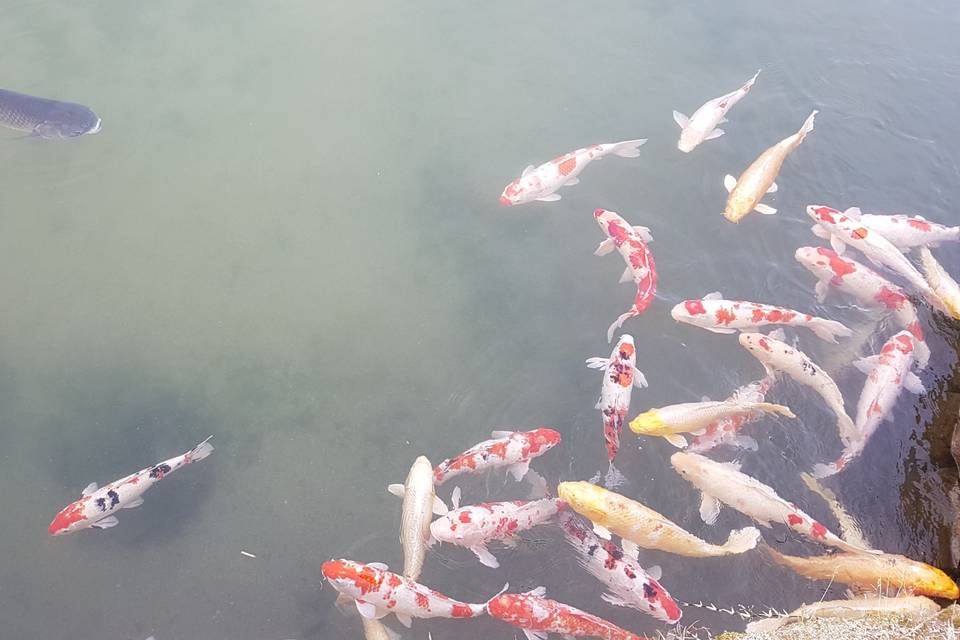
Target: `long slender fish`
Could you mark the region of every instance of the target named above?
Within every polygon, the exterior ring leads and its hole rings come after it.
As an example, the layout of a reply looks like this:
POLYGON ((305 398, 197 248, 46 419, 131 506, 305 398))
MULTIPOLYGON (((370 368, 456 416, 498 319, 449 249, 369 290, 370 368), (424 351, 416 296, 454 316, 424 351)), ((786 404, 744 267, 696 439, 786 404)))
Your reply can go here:
POLYGON ((572 186, 579 182, 578 176, 589 163, 610 154, 625 158, 634 158, 639 156, 639 147, 646 143, 646 138, 613 143, 598 144, 576 150, 547 162, 537 167, 530 165, 523 170, 522 175, 506 186, 500 198, 501 204, 505 206, 517 205, 533 201, 551 202, 560 200, 561 196, 555 192, 563 186, 572 186))
POLYGON ((403 499, 400 538, 404 554, 404 564, 403 575, 412 580, 418 580, 423 567, 427 548, 431 544, 430 527, 433 512, 439 515, 446 515, 447 509, 443 502, 435 495, 433 468, 429 460, 423 455, 416 459, 409 472, 404 484, 392 484, 387 487, 389 492, 403 499))
POLYGON ((700 299, 687 300, 676 305, 670 312, 674 320, 696 326, 717 333, 734 333, 738 330, 755 330, 761 327, 775 325, 808 328, 822 340, 836 344, 838 337, 849 337, 853 332, 841 323, 803 313, 792 309, 754 302, 725 300, 720 292, 713 292, 700 299))
POLYGON ((678 149, 686 153, 691 151, 702 142, 718 138, 726 133, 716 125, 727 121, 725 116, 733 106, 749 92, 760 72, 759 69, 755 75, 742 86, 736 90, 707 102, 697 109, 690 118, 677 111, 673 111, 673 117, 675 121, 681 128, 681 134, 678 143, 678 149))
POLYGON ((101 119, 89 108, 78 104, 37 97, 6 90, 0 89, 0 125, 16 130, 22 131, 47 139, 71 138, 99 132, 101 125, 101 119))
MULTIPOLYGON (((737 414, 721 418, 707 425, 701 435, 693 435, 688 450, 693 452, 702 453, 725 444, 745 449, 757 450, 758 445, 755 439, 740 433, 743 427, 759 420, 764 414, 758 411, 747 414, 737 414)), ((761 379, 747 384, 737 389, 727 400, 733 402, 764 402, 766 395, 777 381, 777 374, 774 372, 761 379)))
POLYGON ((143 494, 168 475, 186 465, 205 459, 214 451, 213 446, 209 444, 210 436, 190 451, 146 468, 99 488, 96 483, 91 483, 83 490, 81 498, 64 508, 54 519, 49 526, 48 531, 51 535, 58 536, 89 528, 107 529, 117 525, 119 521, 113 514, 122 509, 130 509, 138 507, 143 504, 143 494))
POLYGON ((675 453, 671 458, 671 463, 678 473, 702 492, 700 515, 704 522, 711 525, 715 523, 720 510, 721 502, 748 516, 764 527, 771 527, 773 523, 782 523, 794 531, 817 542, 851 552, 862 552, 870 550, 855 546, 835 535, 820 523, 794 505, 781 498, 772 488, 741 472, 738 463, 720 463, 695 453, 675 453))
POLYGON ((558 488, 558 494, 571 508, 593 522, 595 533, 608 540, 611 532, 621 536, 624 550, 632 556, 636 556, 637 548, 655 549, 690 557, 713 557, 743 553, 756 547, 761 534, 754 526, 732 531, 724 544, 716 545, 705 542, 685 530, 659 513, 635 501, 587 482, 562 482, 558 488))
POLYGON ((704 433, 708 426, 722 419, 745 418, 759 412, 782 415, 791 418, 796 417, 787 406, 764 402, 752 402, 740 400, 726 401, 705 401, 693 403, 682 403, 649 410, 635 417, 629 424, 630 429, 639 435, 660 436, 678 448, 684 448, 689 443, 680 433, 704 433))
POLYGON ((825 601, 804 605, 784 616, 750 622, 745 629, 749 634, 771 633, 786 625, 813 619, 856 619, 885 614, 907 619, 913 622, 918 622, 936 615, 940 610, 939 604, 924 596, 912 596, 888 597, 880 597, 825 601))
POLYGON ((594 407, 602 412, 603 433, 605 440, 609 466, 606 483, 608 487, 617 484, 623 480, 613 464, 620 447, 620 440, 626 415, 629 410, 633 386, 641 388, 648 386, 643 373, 636 368, 636 351, 633 336, 624 333, 620 338, 609 358, 595 357, 586 360, 587 367, 594 369, 604 369, 604 374, 600 396, 594 407))
POLYGON ((524 478, 529 470, 531 460, 544 454, 560 442, 562 436, 556 431, 543 426, 528 432, 494 431, 491 435, 492 439, 481 442, 455 457, 442 461, 434 470, 434 482, 439 486, 451 478, 467 473, 478 473, 497 468, 505 468, 518 481, 524 478))
POLYGON ((766 150, 736 179, 728 174, 724 180, 724 185, 729 193, 723 215, 730 221, 736 223, 752 211, 768 215, 776 214, 776 209, 760 202, 765 194, 777 191, 776 179, 786 157, 802 143, 808 133, 813 132, 815 116, 818 112, 814 109, 799 131, 766 150))
POLYGON ((815 290, 817 300, 822 303, 831 287, 855 299, 864 306, 887 310, 900 328, 911 332, 915 340, 917 363, 924 369, 929 361, 930 351, 925 341, 917 310, 901 288, 881 276, 871 269, 848 257, 839 255, 831 249, 822 247, 799 247, 795 253, 796 260, 818 278, 815 290))
POLYGON ((577 560, 582 567, 606 586, 608 591, 600 596, 604 601, 614 606, 631 607, 646 613, 662 621, 673 624, 680 620, 682 613, 676 602, 659 583, 660 567, 642 568, 636 560, 625 553, 622 548, 611 541, 602 539, 579 522, 579 517, 568 511, 560 515, 560 524, 565 534, 567 542, 577 551, 577 560))
POLYGON ((960 319, 960 287, 933 256, 928 248, 922 246, 920 250, 921 262, 924 272, 937 300, 940 304, 936 306, 956 319, 960 319))
POLYGON ((862 224, 859 208, 850 208, 842 213, 836 209, 821 205, 809 205, 806 210, 811 219, 816 223, 813 228, 814 235, 830 241, 832 247, 837 254, 843 255, 847 245, 859 250, 875 265, 889 268, 903 277, 928 298, 933 293, 930 286, 920 273, 895 245, 879 233, 872 231, 862 224))
POLYGON ((891 419, 891 413, 903 388, 920 395, 925 390, 919 378, 911 370, 915 360, 914 336, 907 331, 901 331, 886 342, 879 354, 858 360, 853 364, 868 376, 860 396, 855 424, 859 433, 857 438, 845 447, 839 459, 829 464, 819 464, 814 467, 814 476, 820 478, 836 474, 842 470, 862 452, 882 421, 891 419))
POLYGON ((531 591, 521 594, 503 594, 492 599, 488 605, 488 611, 490 616, 521 629, 528 640, 547 640, 548 633, 562 634, 565 638, 582 637, 593 637, 605 640, 646 640, 621 628, 608 621, 565 604, 542 597, 546 591, 542 586, 531 591))
POLYGON ((329 583, 339 592, 353 599, 360 614, 365 618, 380 619, 391 613, 395 614, 398 620, 407 627, 411 626, 412 618, 473 618, 486 614, 486 605, 460 602, 405 577, 393 573, 382 563, 360 563, 343 559, 326 561, 322 566, 322 573, 329 583))
POLYGON ((595 251, 595 255, 600 256, 606 255, 616 249, 627 264, 619 282, 633 281, 637 288, 634 303, 628 311, 620 315, 608 329, 607 338, 610 343, 616 329, 620 328, 626 320, 640 315, 645 312, 655 296, 657 284, 657 275, 655 262, 647 244, 653 240, 648 228, 640 226, 630 226, 618 213, 602 209, 596 209, 594 215, 597 222, 604 233, 608 236, 595 251))
POLYGON ((929 221, 921 216, 865 214, 861 213, 861 222, 868 228, 878 232, 904 252, 916 247, 937 247, 943 242, 955 242, 960 241, 960 226, 950 227, 929 221))
POLYGON ((888 589, 897 592, 904 591, 937 598, 957 599, 960 595, 960 587, 942 571, 927 564, 915 561, 901 555, 887 554, 843 553, 811 557, 786 556, 766 546, 766 551, 774 561, 805 577, 815 580, 825 580, 875 590, 879 586, 882 592, 888 589))
POLYGON ((772 370, 781 371, 799 383, 809 387, 818 393, 837 417, 839 434, 844 446, 855 439, 858 433, 852 420, 846 412, 842 395, 833 379, 804 353, 791 347, 775 337, 783 334, 776 331, 767 336, 756 333, 742 333, 739 337, 739 343, 763 364, 768 373, 772 370))

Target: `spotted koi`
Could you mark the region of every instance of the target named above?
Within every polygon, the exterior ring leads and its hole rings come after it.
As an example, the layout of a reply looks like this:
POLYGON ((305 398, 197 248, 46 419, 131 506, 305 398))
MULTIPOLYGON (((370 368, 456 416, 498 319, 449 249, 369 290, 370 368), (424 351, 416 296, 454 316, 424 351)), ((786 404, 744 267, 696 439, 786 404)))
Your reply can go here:
POLYGON ((526 432, 494 431, 491 435, 492 439, 484 441, 453 458, 445 460, 434 468, 434 477, 435 485, 439 485, 454 477, 467 473, 478 473, 505 467, 518 482, 527 474, 531 460, 544 454, 560 442, 561 436, 557 431, 544 427, 533 430, 526 432))
POLYGON ((523 630, 527 640, 547 640, 549 633, 561 634, 567 637, 594 637, 606 640, 645 640, 645 639, 621 628, 608 621, 565 604, 543 597, 546 589, 540 587, 524 594, 503 594, 492 599, 488 605, 488 612, 493 617, 523 630))
POLYGON ((917 247, 937 247, 943 242, 955 242, 960 241, 960 226, 950 227, 929 221, 922 216, 896 215, 861 214, 861 221, 864 226, 879 233, 901 250, 905 252, 917 247))
MULTIPOLYGON (((726 416, 713 421, 705 427, 702 434, 693 436, 687 449, 692 452, 703 453, 719 446, 726 445, 757 451, 758 446, 756 440, 740 433, 744 426, 756 422, 763 416, 763 412, 756 411, 749 413, 726 416)), ((726 402, 746 402, 757 403, 764 402, 766 395, 776 382, 778 377, 775 372, 761 379, 750 383, 739 388, 728 398, 726 402)))

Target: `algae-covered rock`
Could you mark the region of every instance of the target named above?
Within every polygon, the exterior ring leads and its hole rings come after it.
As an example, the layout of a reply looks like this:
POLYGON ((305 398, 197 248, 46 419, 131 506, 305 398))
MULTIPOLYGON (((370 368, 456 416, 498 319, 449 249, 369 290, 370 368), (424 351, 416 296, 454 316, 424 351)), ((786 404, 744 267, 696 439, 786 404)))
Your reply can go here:
POLYGON ((957 640, 960 636, 956 623, 960 618, 960 608, 955 605, 919 623, 893 615, 873 615, 853 620, 827 619, 813 618, 792 623, 774 631, 742 634, 736 633, 725 633, 714 638, 725 640, 957 640))

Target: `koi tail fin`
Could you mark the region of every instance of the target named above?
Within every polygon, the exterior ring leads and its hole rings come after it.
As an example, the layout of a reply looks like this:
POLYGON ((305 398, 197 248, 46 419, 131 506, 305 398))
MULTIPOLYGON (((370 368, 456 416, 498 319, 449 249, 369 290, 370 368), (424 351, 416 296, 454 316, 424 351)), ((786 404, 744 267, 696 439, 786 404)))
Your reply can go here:
POLYGON ((624 141, 613 144, 608 152, 623 158, 635 158, 639 156, 639 147, 643 145, 647 142, 647 139, 637 139, 633 140, 624 141))
POLYGON ((821 339, 829 343, 837 344, 837 337, 845 338, 852 335, 852 331, 840 322, 818 318, 810 320, 807 326, 821 339))
POLYGON ((626 478, 614 465, 611 460, 603 481, 605 488, 612 490, 618 488, 626 483, 626 478))
MULTIPOLYGON (((503 586, 499 591, 489 598, 485 604, 480 606, 484 607, 482 612, 488 612, 488 607, 490 603, 498 597, 507 592, 510 586, 509 581, 503 585, 503 586)), ((476 605, 470 605, 472 607, 476 605)))
POLYGON ((803 125, 797 133, 799 137, 797 143, 798 145, 805 139, 806 135, 814 130, 814 123, 815 117, 818 113, 818 110, 814 110, 805 121, 803 125))
POLYGON ((828 463, 819 463, 814 465, 811 472, 812 476, 817 479, 823 479, 834 475, 840 472, 842 468, 838 462, 828 463))
POLYGON ((929 361, 931 353, 930 349, 924 340, 914 338, 915 354, 917 364, 920 369, 925 369, 929 361))
POLYGON ((726 542, 721 547, 727 555, 744 553, 753 549, 756 547, 761 538, 761 533, 756 527, 746 527, 741 529, 735 530, 730 533, 726 542))
POLYGON ((614 334, 617 329, 621 328, 624 323, 629 319, 641 315, 634 304, 627 312, 618 316, 617 320, 612 323, 608 329, 607 335, 608 339, 608 343, 611 343, 614 334))
POLYGON ((188 453, 190 462, 196 462, 207 457, 214 451, 214 447, 208 442, 213 437, 212 435, 200 443, 188 453))
POLYGON ((746 92, 750 90, 754 84, 762 69, 759 69, 754 75, 754 76, 743 85, 742 90, 746 92))

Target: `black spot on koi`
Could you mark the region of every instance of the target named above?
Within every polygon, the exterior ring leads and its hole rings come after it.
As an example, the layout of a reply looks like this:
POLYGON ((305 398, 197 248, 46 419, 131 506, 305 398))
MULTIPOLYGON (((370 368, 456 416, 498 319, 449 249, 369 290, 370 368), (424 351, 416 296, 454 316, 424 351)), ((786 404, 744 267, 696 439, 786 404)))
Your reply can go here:
POLYGON ((149 476, 156 479, 162 479, 165 475, 171 471, 171 467, 166 464, 160 464, 151 469, 149 476))

